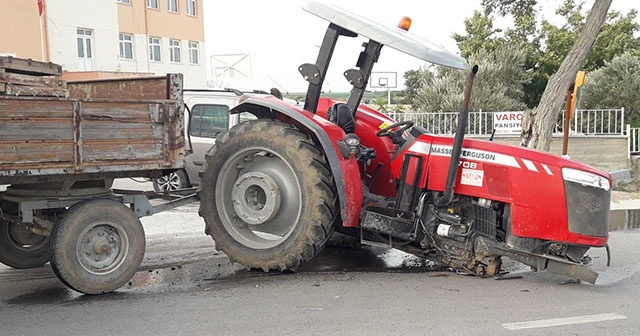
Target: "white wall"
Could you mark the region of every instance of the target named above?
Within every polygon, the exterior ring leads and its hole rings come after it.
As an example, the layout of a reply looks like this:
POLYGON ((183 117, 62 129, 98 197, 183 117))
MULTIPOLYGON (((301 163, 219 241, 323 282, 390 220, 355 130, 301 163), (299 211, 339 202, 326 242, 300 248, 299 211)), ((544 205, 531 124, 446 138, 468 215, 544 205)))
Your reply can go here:
POLYGON ((162 60, 161 62, 150 61, 148 53, 148 36, 139 34, 136 34, 133 39, 134 59, 132 60, 121 59, 118 63, 120 66, 119 71, 128 72, 148 72, 160 75, 168 73, 183 73, 186 87, 205 87, 207 74, 206 66, 205 43, 199 42, 199 64, 195 65, 189 63, 188 40, 181 40, 181 63, 171 63, 169 52, 169 38, 162 38, 161 44, 162 60))
POLYGON ((133 36, 133 55, 134 59, 130 60, 126 59, 118 59, 118 66, 120 67, 115 69, 124 72, 150 72, 149 68, 148 51, 148 40, 146 35, 137 34, 133 36))
POLYGON ((176 64, 169 62, 169 38, 162 37, 162 62, 149 62, 148 47, 148 36, 139 34, 134 35, 134 60, 119 59, 119 26, 117 4, 116 0, 47 0, 47 13, 49 20, 49 33, 51 57, 51 61, 62 65, 64 71, 79 71, 77 51, 77 28, 93 29, 93 71, 147 72, 162 75, 169 73, 183 73, 186 87, 205 87, 207 74, 206 67, 206 53, 205 43, 199 42, 200 57, 198 65, 189 65, 188 40, 181 40, 181 63, 176 64))
POLYGON ((201 42, 199 44, 199 49, 200 57, 198 65, 189 64, 188 41, 186 40, 181 40, 181 63, 170 63, 169 38, 162 38, 162 62, 150 62, 150 71, 158 74, 175 73, 182 73, 184 78, 184 86, 189 88, 206 87, 206 80, 207 76, 206 69, 205 48, 205 44, 201 42))
POLYGON ((108 0, 47 0, 48 31, 49 35, 51 59, 54 63, 61 64, 64 70, 73 71, 78 71, 77 42, 77 28, 93 29, 93 70, 100 71, 115 71, 118 61, 118 28, 117 5, 116 1, 108 0))

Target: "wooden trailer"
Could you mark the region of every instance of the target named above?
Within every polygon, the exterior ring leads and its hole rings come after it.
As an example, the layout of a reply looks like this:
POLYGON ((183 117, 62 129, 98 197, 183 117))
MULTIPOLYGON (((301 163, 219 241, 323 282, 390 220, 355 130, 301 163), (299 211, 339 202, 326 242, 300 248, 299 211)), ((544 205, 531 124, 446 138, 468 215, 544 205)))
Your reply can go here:
POLYGON ((89 294, 98 294, 115 290, 131 278, 140 264, 144 253, 144 234, 139 218, 193 200, 193 196, 175 199, 153 206, 149 199, 158 196, 147 193, 112 190, 113 179, 121 177, 155 177, 182 167, 185 154, 184 109, 182 98, 182 74, 171 74, 164 76, 70 82, 60 80, 61 70, 59 65, 9 57, 0 57, 0 182, 6 190, 0 192, 0 262, 15 268, 39 267, 49 262, 60 279, 71 288, 89 294))

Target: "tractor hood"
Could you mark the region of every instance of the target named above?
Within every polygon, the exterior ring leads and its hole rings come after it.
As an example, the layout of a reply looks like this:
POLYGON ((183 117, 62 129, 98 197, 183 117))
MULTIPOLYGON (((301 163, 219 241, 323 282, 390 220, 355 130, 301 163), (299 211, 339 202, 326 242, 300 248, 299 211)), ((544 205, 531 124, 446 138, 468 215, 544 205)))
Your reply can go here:
POLYGON ((400 29, 393 29, 382 25, 376 22, 363 17, 355 13, 334 6, 313 1, 304 5, 303 9, 336 25, 384 45, 431 63, 459 69, 467 69, 467 62, 462 58, 451 53, 416 35, 400 29))
MULTIPOLYGON (((564 158, 560 155, 524 147, 498 143, 491 141, 472 139, 464 139, 461 160, 474 160, 488 162, 507 167, 551 174, 550 167, 561 168, 566 167, 587 172, 601 176, 612 182, 611 177, 608 173, 579 162, 564 158)), ((446 154, 448 148, 453 145, 453 138, 447 137, 425 134, 420 137, 421 140, 432 144, 432 155, 435 149, 436 154, 446 154)))

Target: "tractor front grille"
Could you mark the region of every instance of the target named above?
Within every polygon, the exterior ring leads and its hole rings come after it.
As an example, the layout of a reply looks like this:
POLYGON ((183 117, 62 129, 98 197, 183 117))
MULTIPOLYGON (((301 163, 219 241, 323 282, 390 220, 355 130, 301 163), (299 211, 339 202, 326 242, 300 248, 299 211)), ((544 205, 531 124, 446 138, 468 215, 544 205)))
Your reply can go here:
POLYGON ((474 207, 475 211, 475 222, 474 227, 475 231, 479 232, 489 237, 494 238, 496 235, 497 218, 498 218, 496 211, 491 208, 485 208, 476 204, 474 207))
POLYGON ((610 200, 610 191, 601 188, 590 186, 586 186, 575 182, 565 181, 565 188, 569 227, 569 231, 579 234, 593 236, 599 236, 603 237, 608 236, 610 200))

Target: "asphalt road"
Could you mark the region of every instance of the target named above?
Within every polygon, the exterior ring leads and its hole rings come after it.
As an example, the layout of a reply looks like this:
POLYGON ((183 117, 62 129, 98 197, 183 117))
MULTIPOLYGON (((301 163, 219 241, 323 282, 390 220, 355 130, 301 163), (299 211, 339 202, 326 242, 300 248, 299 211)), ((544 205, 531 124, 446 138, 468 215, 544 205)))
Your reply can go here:
POLYGON ((147 238, 147 251, 142 267, 129 284, 109 295, 86 296, 68 289, 57 280, 48 265, 33 270, 15 270, 0 266, 0 335, 345 335, 635 335, 640 328, 640 294, 639 229, 612 232, 610 242, 613 257, 611 267, 606 267, 606 256, 603 249, 593 251, 594 268, 602 274, 595 285, 568 282, 566 278, 547 273, 532 273, 513 263, 504 263, 513 273, 508 280, 486 279, 445 272, 431 272, 422 260, 395 250, 366 247, 357 250, 330 246, 297 273, 269 274, 245 271, 214 250, 212 240, 202 233, 204 225, 196 212, 197 206, 193 204, 142 219, 147 238))

